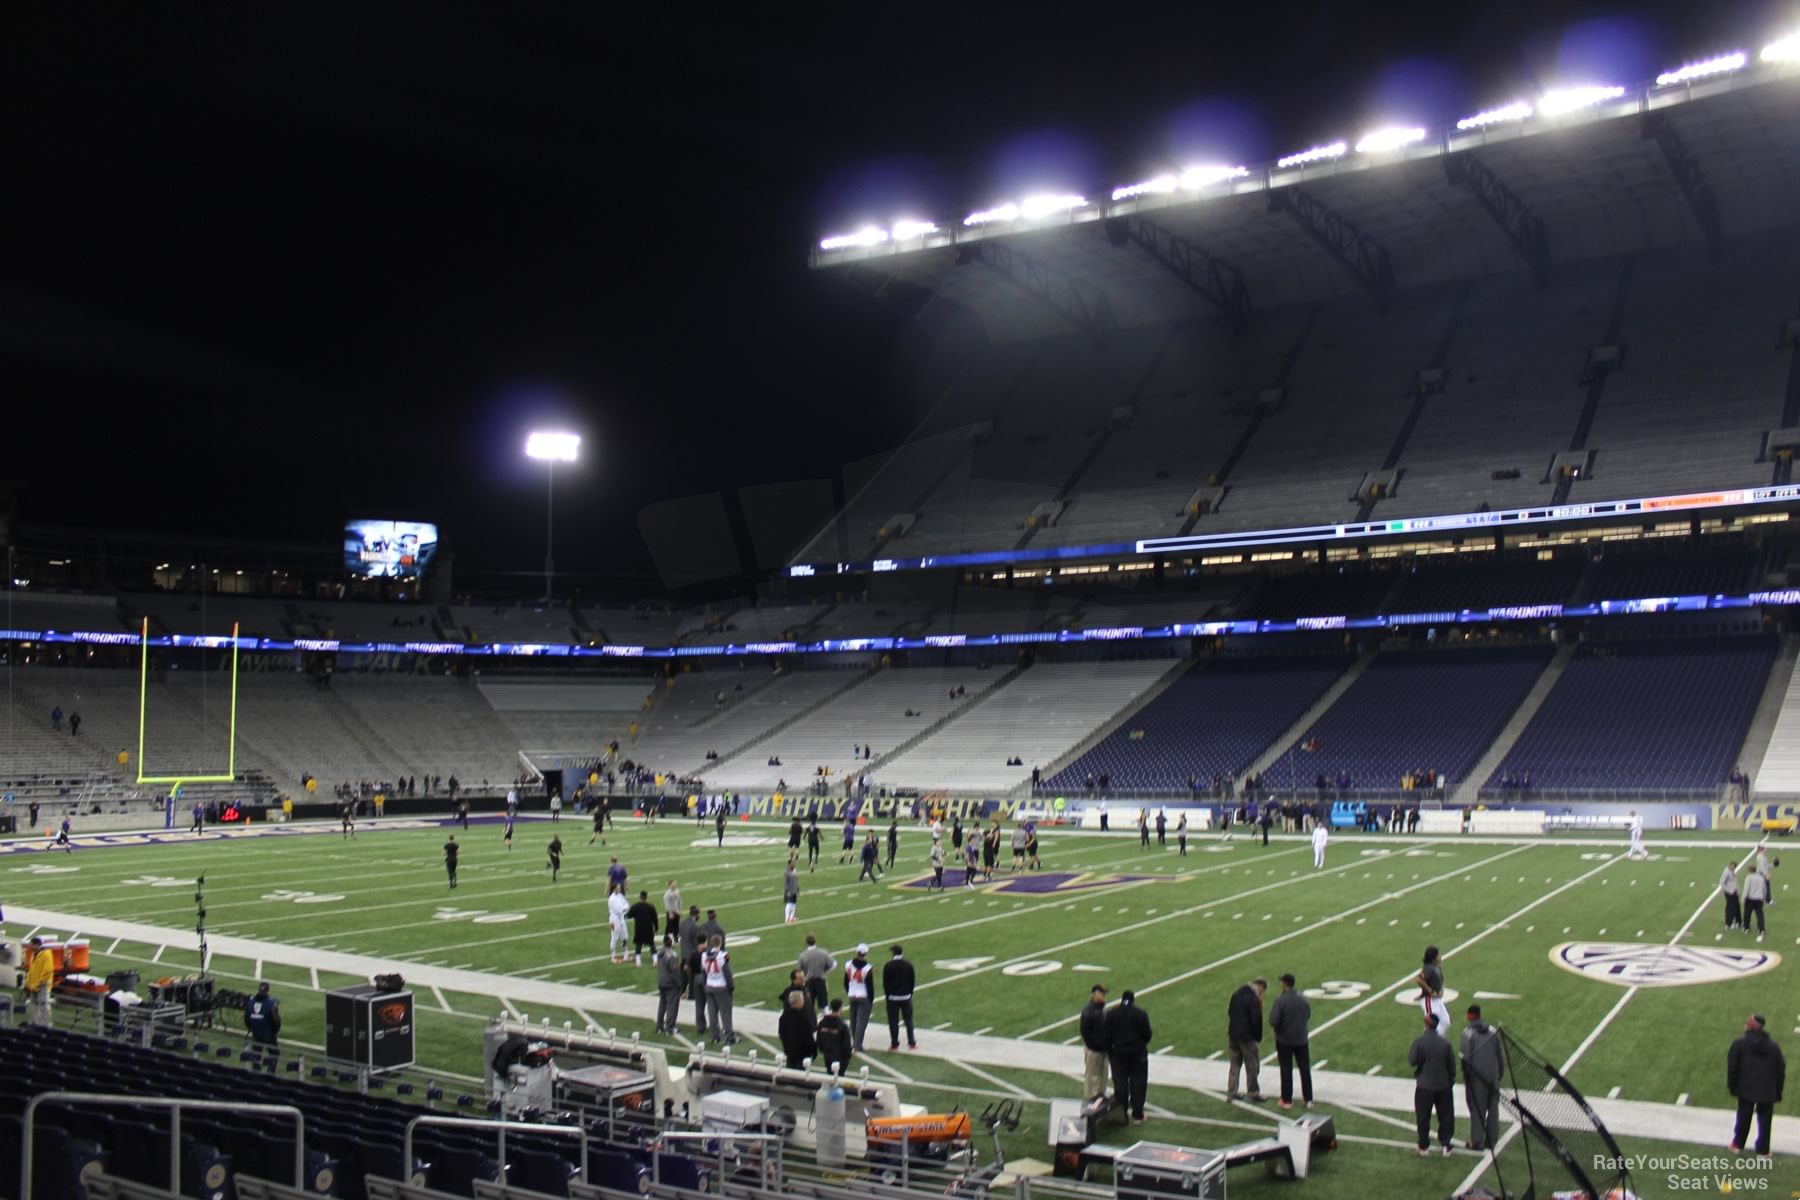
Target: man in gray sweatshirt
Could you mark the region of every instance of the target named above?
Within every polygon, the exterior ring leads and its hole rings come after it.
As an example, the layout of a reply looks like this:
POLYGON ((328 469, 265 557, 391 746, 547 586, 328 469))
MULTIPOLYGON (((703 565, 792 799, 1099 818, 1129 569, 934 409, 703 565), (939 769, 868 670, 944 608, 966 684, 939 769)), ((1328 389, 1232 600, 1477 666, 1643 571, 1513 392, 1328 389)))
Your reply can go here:
POLYGON ((1753 916, 1757 929, 1757 941, 1762 942, 1764 935, 1764 908, 1770 897, 1769 877, 1753 869, 1745 878, 1743 885, 1743 927, 1747 933, 1753 916))
POLYGON ((1296 1065, 1300 1073, 1303 1100, 1307 1108, 1313 1108, 1314 1100, 1310 1066, 1309 1032, 1310 1004, 1296 988, 1295 976, 1285 972, 1279 979, 1282 990, 1269 1010, 1268 1025, 1274 1037, 1280 1072, 1280 1107, 1290 1109, 1293 1105, 1293 1073, 1296 1065))
POLYGON ((672 936, 665 933, 655 959, 659 1002, 656 1028, 658 1032, 673 1034, 676 1030, 680 1000, 684 982, 682 962, 672 936))
POLYGON ((835 958, 817 944, 816 936, 809 933, 805 938, 806 946, 796 962, 797 967, 805 973, 807 988, 812 997, 814 1012, 824 1013, 829 999, 827 977, 838 967, 835 958))
POLYGON ((1468 1144, 1471 1149, 1480 1150, 1497 1145, 1498 1131, 1498 1096, 1504 1068, 1503 1048, 1499 1033, 1482 1019, 1482 1010, 1478 1004, 1468 1007, 1460 1044, 1460 1055, 1463 1067, 1466 1105, 1469 1113, 1470 1130, 1468 1144))
POLYGON ((1735 860, 1731 860, 1724 870, 1718 886, 1725 902, 1725 924, 1727 931, 1734 931, 1743 925, 1740 903, 1740 893, 1735 860))
POLYGON ((1453 1092, 1456 1075, 1455 1051, 1439 1027, 1441 1019, 1434 1013, 1425 1013, 1423 1032, 1413 1041, 1408 1053, 1408 1061, 1415 1073, 1415 1112, 1417 1135, 1417 1153, 1424 1157, 1429 1153, 1431 1116, 1436 1111, 1439 1137, 1444 1156, 1451 1156, 1454 1127, 1454 1105, 1453 1092))

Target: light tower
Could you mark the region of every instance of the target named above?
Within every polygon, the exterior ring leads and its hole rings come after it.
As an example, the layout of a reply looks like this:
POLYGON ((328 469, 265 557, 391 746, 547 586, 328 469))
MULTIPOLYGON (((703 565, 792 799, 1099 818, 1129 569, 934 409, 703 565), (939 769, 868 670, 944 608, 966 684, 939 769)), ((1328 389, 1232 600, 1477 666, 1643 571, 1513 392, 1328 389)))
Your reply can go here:
POLYGON ((545 462, 547 483, 547 518, 546 555, 544 565, 545 587, 544 599, 546 604, 552 602, 554 573, 553 548, 554 466, 557 461, 576 462, 581 439, 579 435, 567 432, 537 431, 529 434, 525 446, 526 456, 545 462))

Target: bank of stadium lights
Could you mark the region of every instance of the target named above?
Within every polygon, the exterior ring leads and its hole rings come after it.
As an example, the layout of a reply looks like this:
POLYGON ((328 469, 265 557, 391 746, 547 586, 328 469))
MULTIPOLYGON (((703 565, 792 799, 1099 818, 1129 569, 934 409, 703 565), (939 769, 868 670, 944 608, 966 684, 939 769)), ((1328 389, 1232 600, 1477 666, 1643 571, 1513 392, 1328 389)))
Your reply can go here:
POLYGON ((1747 64, 1748 56, 1741 51, 1682 66, 1683 67, 1657 75, 1656 82, 1657 86, 1671 86, 1697 79, 1742 69, 1747 64))
POLYGON ((1605 85, 1587 85, 1565 88, 1553 89, 1543 94, 1537 105, 1539 113, 1546 115, 1560 115, 1592 107, 1605 101, 1623 96, 1626 90, 1623 86, 1605 85))
POLYGON ((1525 120, 1533 114, 1534 110, 1530 103, 1522 100, 1493 109, 1484 111, 1462 119, 1456 123, 1456 128, 1463 131, 1481 128, 1492 125, 1525 120))
POLYGON ((1425 139, 1426 129, 1414 127, 1384 127, 1364 135, 1355 145, 1356 153, 1380 153, 1397 149, 1425 139))
POLYGON ((1761 53, 1762 61, 1770 63, 1800 61, 1800 31, 1780 39, 1764 47, 1761 53))
POLYGON ((822 250, 833 250, 854 247, 864 247, 878 244, 888 239, 888 233, 878 228, 870 226, 849 234, 835 235, 822 239, 819 244, 822 250))
POLYGON ((930 221, 904 219, 896 222, 892 228, 891 235, 894 241, 903 241, 926 236, 938 232, 938 226, 930 221))
POLYGON ((1342 140, 1325 145, 1319 146, 1278 159, 1277 167, 1283 169, 1304 165, 1314 162, 1340 157, 1348 152, 1349 148, 1347 143, 1342 140))
POLYGON ((1085 197, 1073 194, 1035 194, 1024 197, 1018 202, 1009 202, 991 209, 979 210, 968 215, 963 222, 966 227, 1025 219, 1035 219, 1084 207, 1088 203, 1085 197))
POLYGON ((1114 202, 1145 194, 1171 193, 1178 189, 1197 191, 1212 185, 1247 176, 1250 170, 1245 166, 1210 165, 1186 168, 1180 175, 1164 174, 1142 182, 1113 189, 1111 196, 1114 202))

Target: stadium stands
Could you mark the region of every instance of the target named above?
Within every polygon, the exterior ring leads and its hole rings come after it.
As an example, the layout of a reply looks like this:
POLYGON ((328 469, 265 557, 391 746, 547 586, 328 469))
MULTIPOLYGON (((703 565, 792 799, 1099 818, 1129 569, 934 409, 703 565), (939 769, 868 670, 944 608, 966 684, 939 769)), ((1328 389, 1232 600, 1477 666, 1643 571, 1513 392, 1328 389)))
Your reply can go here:
POLYGON ((1248 609, 1262 619, 1291 620, 1305 616, 1362 615, 1394 610, 1393 605, 1382 602, 1403 580, 1397 564, 1390 563, 1369 567, 1330 568, 1273 577, 1248 605, 1248 609))
POLYGON ((125 630, 118 599, 111 595, 88 595, 26 591, 8 588, 0 602, 0 624, 11 629, 114 632, 125 630))
POLYGON ((1753 781, 1759 795, 1800 795, 1800 671, 1796 671, 1789 679, 1772 735, 1759 767, 1754 769, 1753 781))
POLYGON ((1748 550, 1715 550, 1670 557, 1639 549, 1609 547, 1598 563, 1591 598, 1598 600, 1739 592, 1751 587, 1756 555, 1748 550))
POLYGON ((1475 560, 1447 563, 1421 561, 1401 568, 1405 579, 1389 607, 1393 612, 1418 613, 1481 611, 1489 608, 1567 603, 1585 568, 1579 550, 1571 550, 1545 562, 1528 559, 1499 560, 1487 555, 1475 560))
POLYGON ((1317 746, 1315 753, 1290 746, 1287 761, 1269 776, 1277 787, 1288 787, 1293 777, 1304 792, 1321 772, 1335 782, 1340 772, 1348 774, 1351 788, 1360 792, 1395 793, 1405 772, 1435 771, 1445 782, 1446 795, 1466 775, 1527 694, 1553 653, 1548 644, 1494 648, 1383 651, 1302 739, 1317 746))
MULTIPOLYGON (((679 676, 675 688, 684 698, 674 706, 661 697, 640 724, 638 734, 622 746, 622 755, 651 770, 683 776, 704 771, 709 750, 725 757, 784 722, 800 716, 841 689, 858 684, 865 678, 862 671, 823 669, 784 672, 765 685, 752 690, 746 680, 747 696, 707 718, 703 706, 711 702, 717 689, 711 674, 679 676)), ((755 679, 756 670, 745 673, 755 679)))
POLYGON ((1483 796, 1498 795, 1503 780, 1528 778, 1533 795, 1561 792, 1626 792, 1634 794, 1714 795, 1734 765, 1777 649, 1774 637, 1759 635, 1584 645, 1531 722, 1483 788, 1483 796))
MULTIPOLYGON (((733 759, 701 770, 709 786, 751 789, 771 788, 784 777, 797 789, 812 781, 817 767, 829 768, 832 789, 841 791, 843 781, 939 721, 979 702, 984 692, 1002 681, 1005 669, 963 666, 880 671, 795 723, 749 744, 733 759), (873 747, 868 757, 853 756, 853 746, 873 747), (968 695, 953 700, 948 693, 960 686, 968 695), (769 766, 769 758, 778 758, 781 765, 769 766)), ((883 769, 878 775, 885 780, 893 773, 883 769)))
POLYGON ((991 696, 880 768, 878 775, 882 784, 923 788, 1005 789, 1028 782, 1032 766, 1047 767, 1172 670, 1180 669, 1180 662, 1167 658, 1150 658, 1120 662, 1039 664, 1029 668, 991 696), (1013 756, 1023 760, 1019 765, 1006 765, 1013 756))
POLYGON ((1093 747, 1046 780, 1048 791, 1073 793, 1085 790, 1087 778, 1108 775, 1112 789, 1187 789, 1190 776, 1208 785, 1215 774, 1236 778, 1325 692, 1354 659, 1346 655, 1300 655, 1262 659, 1221 659, 1197 665, 1093 747))
MULTIPOLYGON (((455 625, 461 629, 469 641, 477 643, 567 643, 586 639, 577 630, 573 611, 567 606, 544 608, 519 606, 479 607, 461 605, 450 608, 455 625)), ((393 640, 390 631, 387 640, 393 640)))

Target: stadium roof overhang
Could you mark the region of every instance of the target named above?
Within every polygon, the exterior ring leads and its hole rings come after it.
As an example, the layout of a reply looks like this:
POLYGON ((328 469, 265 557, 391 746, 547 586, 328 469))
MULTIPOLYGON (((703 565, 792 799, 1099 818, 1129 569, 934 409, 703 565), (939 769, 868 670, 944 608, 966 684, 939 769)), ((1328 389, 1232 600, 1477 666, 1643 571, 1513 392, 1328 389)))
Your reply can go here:
POLYGON ((1393 288, 1417 288, 1485 275, 1536 270, 1553 276, 1558 264, 1688 243, 1711 243, 1716 255, 1730 237, 1794 225, 1800 214, 1800 65, 1770 65, 1671 87, 1648 87, 1563 115, 1434 134, 1392 151, 1341 156, 1285 168, 1273 164, 1193 191, 1146 192, 1018 220, 969 225, 945 218, 930 232, 811 253, 814 269, 867 266, 972 308, 995 341, 1067 333, 1072 312, 1098 307, 1118 326, 1163 321, 1225 302, 1205 285, 1239 285, 1252 309, 1308 302, 1379 288, 1361 267, 1378 252, 1393 288), (1021 287, 1062 303, 1022 304, 1021 287))

